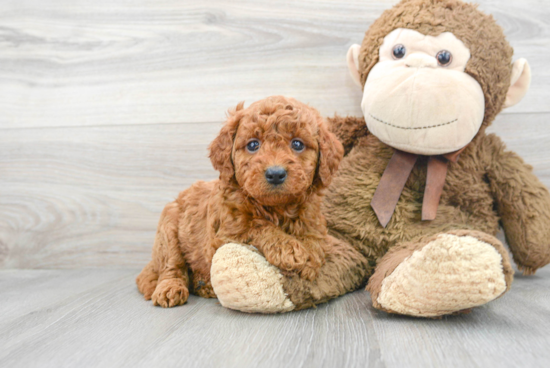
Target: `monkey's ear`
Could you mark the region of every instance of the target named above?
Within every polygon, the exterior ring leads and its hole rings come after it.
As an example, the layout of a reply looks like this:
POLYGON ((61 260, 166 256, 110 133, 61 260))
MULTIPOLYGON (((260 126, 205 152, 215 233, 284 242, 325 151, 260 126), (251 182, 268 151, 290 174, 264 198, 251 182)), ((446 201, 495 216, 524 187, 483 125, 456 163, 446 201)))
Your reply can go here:
POLYGON ((232 160, 232 152, 234 139, 241 119, 244 113, 242 113, 244 102, 240 102, 234 110, 229 110, 229 115, 219 134, 210 145, 209 148, 210 154, 209 154, 213 167, 220 172, 220 179, 228 183, 234 175, 234 168, 232 160))
POLYGON ((355 83, 360 87, 362 87, 359 71, 359 54, 361 46, 357 44, 353 44, 349 49, 347 53, 347 64, 351 75, 355 83))
POLYGON ((529 88, 531 81, 531 72, 530 67, 526 59, 521 58, 513 63, 511 79, 511 84, 507 93, 504 108, 510 107, 520 102, 527 92, 529 88))

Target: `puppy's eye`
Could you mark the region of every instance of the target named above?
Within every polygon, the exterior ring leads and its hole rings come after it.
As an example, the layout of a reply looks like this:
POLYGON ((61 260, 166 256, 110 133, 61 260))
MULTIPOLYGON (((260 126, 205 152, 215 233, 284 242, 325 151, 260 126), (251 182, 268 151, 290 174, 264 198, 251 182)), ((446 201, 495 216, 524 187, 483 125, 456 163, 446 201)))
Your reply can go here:
POLYGON ((445 50, 441 50, 436 56, 437 61, 438 60, 439 65, 444 66, 446 66, 450 64, 452 60, 452 55, 449 51, 445 50))
POLYGON ((257 151, 260 147, 260 141, 256 139, 252 139, 247 143, 246 148, 248 152, 253 153, 257 151))
POLYGON ((293 139, 291 142, 291 147, 294 151, 299 152, 303 151, 305 149, 305 145, 301 140, 297 139, 293 139))
POLYGON ((393 57, 396 59, 400 59, 404 57, 406 53, 406 49, 404 45, 400 44, 396 45, 395 45, 392 51, 393 57))

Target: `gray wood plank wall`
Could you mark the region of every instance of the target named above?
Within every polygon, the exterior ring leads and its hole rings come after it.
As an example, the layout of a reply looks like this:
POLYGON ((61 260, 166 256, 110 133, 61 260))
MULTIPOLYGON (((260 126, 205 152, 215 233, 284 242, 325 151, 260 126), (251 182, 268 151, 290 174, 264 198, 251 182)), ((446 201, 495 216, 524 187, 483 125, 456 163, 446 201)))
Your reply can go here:
MULTIPOLYGON (((351 43, 360 43, 368 25, 396 0, 328 1, 188 1, 166 0, 151 1, 3 0, 0 4, 0 268, 60 268, 142 266, 148 259, 159 214, 165 204, 196 180, 210 180, 217 177, 208 160, 206 148, 219 129, 226 110, 244 99, 248 103, 273 94, 290 95, 310 104, 326 115, 360 114, 361 93, 348 75, 344 56, 351 43)), ((546 185, 550 185, 550 67, 550 7, 547 0, 481 0, 480 8, 496 16, 515 50, 515 56, 529 59, 534 76, 531 90, 520 104, 503 113, 491 128, 530 163, 546 185)))

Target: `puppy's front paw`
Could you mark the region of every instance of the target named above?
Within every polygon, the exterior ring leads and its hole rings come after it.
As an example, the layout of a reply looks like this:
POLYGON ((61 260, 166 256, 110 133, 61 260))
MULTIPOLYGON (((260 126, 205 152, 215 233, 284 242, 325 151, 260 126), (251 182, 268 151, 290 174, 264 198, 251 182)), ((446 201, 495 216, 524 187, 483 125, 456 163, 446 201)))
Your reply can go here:
POLYGON ((293 239, 288 239, 274 246, 265 253, 266 259, 273 265, 277 267, 282 271, 288 273, 293 272, 297 272, 303 269, 309 257, 308 253, 301 243, 293 239))
POLYGON ((321 267, 325 264, 325 253, 320 248, 315 251, 310 251, 308 259, 304 267, 300 272, 300 277, 309 281, 313 281, 317 276, 319 272, 321 267))
POLYGON ((320 267, 316 265, 312 266, 314 267, 308 265, 307 263, 306 265, 299 273, 300 277, 304 279, 309 281, 313 281, 317 276, 319 272, 320 267))
POLYGON ((287 274, 298 273, 303 278, 311 281, 315 279, 323 262, 322 261, 324 258, 310 252, 303 244, 296 240, 292 239, 276 246, 269 252, 265 254, 267 260, 272 264, 280 269, 283 273, 287 274))
POLYGON ((187 301, 189 294, 188 288, 184 285, 184 281, 180 279, 165 279, 158 284, 151 298, 154 305, 159 306, 166 308, 174 307, 179 305, 183 305, 187 301))

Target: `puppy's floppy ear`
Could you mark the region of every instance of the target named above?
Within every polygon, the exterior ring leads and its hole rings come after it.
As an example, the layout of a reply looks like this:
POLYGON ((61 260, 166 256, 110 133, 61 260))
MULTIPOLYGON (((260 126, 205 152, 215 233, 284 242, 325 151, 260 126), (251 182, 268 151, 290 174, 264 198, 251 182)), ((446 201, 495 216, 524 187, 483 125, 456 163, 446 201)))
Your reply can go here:
POLYGON ((209 146, 209 156, 214 168, 220 172, 220 180, 228 182, 234 177, 234 168, 232 160, 232 151, 234 139, 239 125, 240 120, 243 116, 242 112, 244 104, 244 101, 238 104, 235 109, 228 112, 228 117, 219 134, 209 146))
POLYGON ((339 164, 343 157, 344 151, 342 144, 338 140, 335 135, 330 132, 325 122, 319 123, 319 159, 317 171, 316 184, 322 188, 326 187, 330 184, 332 177, 338 168, 339 164))

